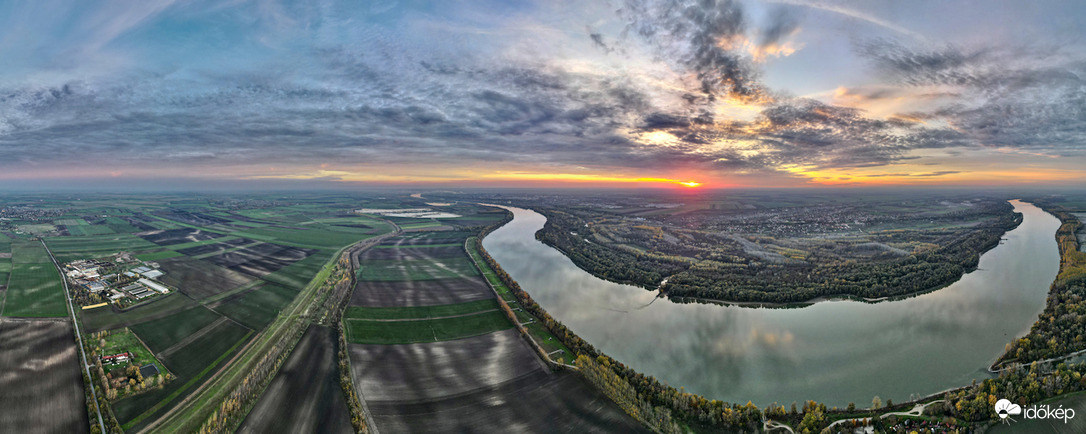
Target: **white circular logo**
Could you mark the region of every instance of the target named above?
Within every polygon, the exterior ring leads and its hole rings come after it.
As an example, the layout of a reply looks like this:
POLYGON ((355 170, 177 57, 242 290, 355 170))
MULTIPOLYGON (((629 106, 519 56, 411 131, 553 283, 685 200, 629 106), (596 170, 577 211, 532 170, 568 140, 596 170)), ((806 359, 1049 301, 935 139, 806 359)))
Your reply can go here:
POLYGON ((1000 399, 995 404, 994 408, 996 412, 1001 419, 1005 419, 1012 415, 1019 415, 1023 412, 1020 406, 1006 399, 1000 399))

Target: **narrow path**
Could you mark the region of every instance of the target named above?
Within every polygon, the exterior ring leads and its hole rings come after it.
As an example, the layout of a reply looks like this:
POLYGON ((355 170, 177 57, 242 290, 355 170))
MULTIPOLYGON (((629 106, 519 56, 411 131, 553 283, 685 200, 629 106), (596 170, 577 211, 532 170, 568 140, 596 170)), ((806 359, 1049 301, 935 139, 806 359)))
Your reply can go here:
POLYGON ((96 391, 93 379, 91 375, 89 363, 86 358, 84 347, 83 339, 80 331, 78 318, 76 316, 72 299, 67 282, 67 279, 62 271, 62 269, 43 239, 39 239, 45 249, 59 274, 63 284, 67 301, 67 305, 72 321, 75 333, 80 349, 80 356, 82 360, 94 401, 94 407, 96 411, 99 425, 104 433, 106 429, 97 398, 96 391))
POLYGON ((220 324, 227 322, 227 317, 220 317, 220 318, 194 333, 186 337, 185 338, 159 353, 159 357, 167 357, 195 340, 205 335, 220 324))
MULTIPOLYGON (((1076 351, 1068 354, 1047 359, 1035 361, 1019 365, 1021 366, 1028 366, 1034 363, 1041 365, 1046 365, 1055 362, 1062 361, 1081 355, 1086 354, 1086 349, 1076 351)), ((1007 362, 1004 362, 998 367, 994 365, 989 366, 988 371, 991 373, 998 374, 1001 370, 1007 367, 1001 366, 1007 362)), ((1011 361, 1011 363, 1018 363, 1014 361, 1011 361)))
POLYGON ((794 434, 795 432, 791 427, 785 424, 772 420, 766 420, 763 425, 763 430, 767 431, 771 429, 783 429, 789 432, 794 434))

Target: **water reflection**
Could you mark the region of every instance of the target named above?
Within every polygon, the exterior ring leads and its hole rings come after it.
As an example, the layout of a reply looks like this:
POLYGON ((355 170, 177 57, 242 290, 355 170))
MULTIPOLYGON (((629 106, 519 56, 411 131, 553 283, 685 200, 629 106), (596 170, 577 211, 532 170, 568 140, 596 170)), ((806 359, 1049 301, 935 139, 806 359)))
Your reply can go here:
POLYGON ((674 385, 715 399, 763 405, 773 402, 786 404, 812 398, 837 407, 853 402, 865 407, 875 395, 901 402, 913 394, 927 394, 969 383, 974 378, 985 378, 985 367, 996 358, 1011 339, 1026 332, 1043 307, 1048 287, 1058 271, 1059 258, 1054 236, 1060 222, 1029 203, 1011 202, 1025 216, 1022 225, 1005 235, 1006 241, 981 257, 979 268, 945 289, 905 300, 872 304, 850 301, 824 302, 800 309, 765 309, 653 300, 656 292, 600 280, 578 268, 564 255, 534 239, 534 233, 544 225, 545 217, 533 211, 513 208, 515 219, 485 238, 484 247, 535 299, 555 317, 601 350, 638 370, 674 385))

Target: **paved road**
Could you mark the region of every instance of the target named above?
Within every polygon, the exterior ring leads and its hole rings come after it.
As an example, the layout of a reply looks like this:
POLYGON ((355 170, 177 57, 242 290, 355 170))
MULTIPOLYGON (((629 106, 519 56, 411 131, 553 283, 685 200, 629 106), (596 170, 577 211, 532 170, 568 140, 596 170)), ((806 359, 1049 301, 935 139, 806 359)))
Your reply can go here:
POLYGON ((61 267, 44 241, 40 240, 44 248, 49 255, 57 270, 60 275, 64 288, 67 301, 67 306, 72 320, 76 338, 80 348, 80 355, 84 366, 91 390, 93 399, 95 400, 94 405, 97 415, 100 428, 105 432, 105 424, 98 404, 94 382, 91 375, 89 362, 86 359, 83 341, 79 326, 79 322, 75 314, 73 300, 72 300, 66 278, 61 267))

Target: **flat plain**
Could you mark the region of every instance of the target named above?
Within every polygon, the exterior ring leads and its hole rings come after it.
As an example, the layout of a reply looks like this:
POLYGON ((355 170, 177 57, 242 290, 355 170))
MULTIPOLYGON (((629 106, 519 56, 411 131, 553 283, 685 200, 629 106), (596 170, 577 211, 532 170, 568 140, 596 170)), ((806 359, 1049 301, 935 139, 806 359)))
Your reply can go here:
POLYGON ((366 403, 371 423, 381 432, 639 432, 645 429, 577 374, 552 371, 546 367, 499 308, 496 296, 481 276, 463 247, 469 233, 445 231, 412 233, 390 239, 360 254, 358 280, 344 319, 355 387, 366 403))
POLYGON ((0 318, 0 398, 0 426, 6 432, 35 433, 86 433, 89 428, 76 344, 70 323, 56 320, 19 320, 0 318))
POLYGON ((338 348, 335 330, 312 324, 240 427, 238 433, 288 432, 293 433, 353 433, 353 429, 343 390, 340 386, 336 355, 338 348))

